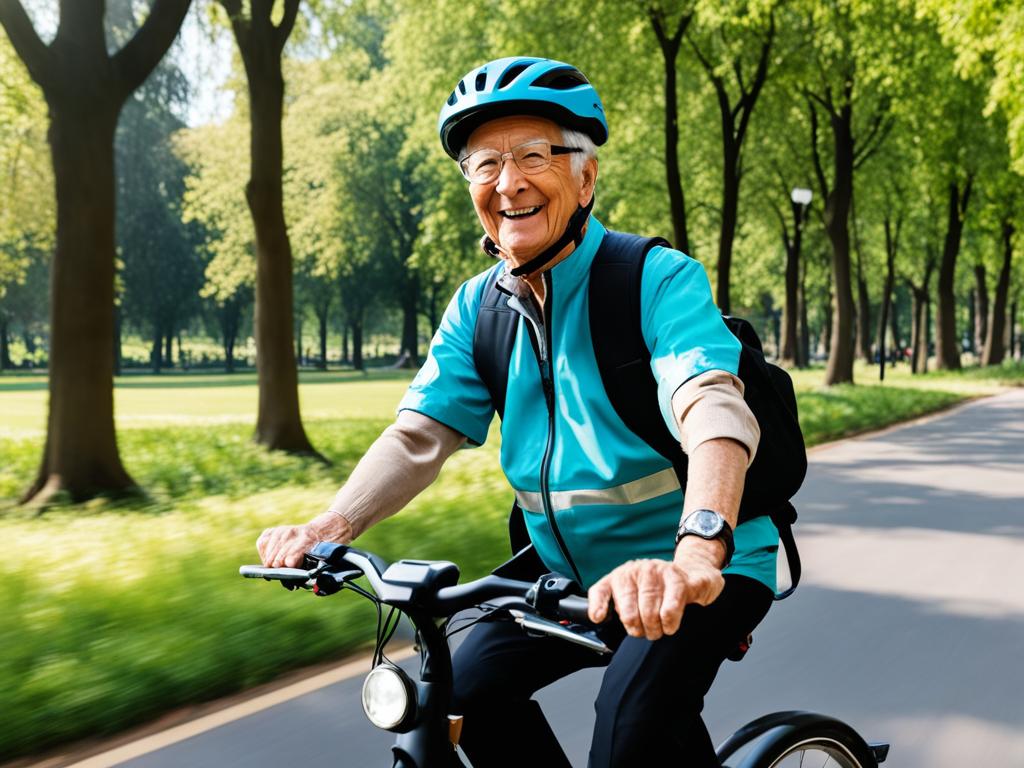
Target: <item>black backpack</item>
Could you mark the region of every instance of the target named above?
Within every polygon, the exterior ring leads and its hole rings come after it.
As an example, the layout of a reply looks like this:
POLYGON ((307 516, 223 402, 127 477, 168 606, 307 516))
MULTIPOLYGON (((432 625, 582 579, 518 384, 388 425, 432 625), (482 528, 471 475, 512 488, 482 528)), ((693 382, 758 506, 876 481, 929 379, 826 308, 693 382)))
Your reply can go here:
MULTIPOLYGON (((672 464, 685 490, 688 459, 664 423, 658 403, 657 383, 650 368, 650 352, 641 334, 641 280, 646 254, 656 245, 671 247, 666 240, 607 231, 591 266, 589 290, 590 322, 596 360, 608 398, 625 425, 672 464)), ((738 376, 745 384, 744 398, 760 426, 761 438, 754 460, 748 470, 739 512, 739 523, 767 514, 779 530, 791 575, 791 587, 775 597, 781 599, 794 592, 800 577, 800 562, 791 528, 798 515, 790 501, 801 486, 807 470, 806 452, 797 414, 797 403, 790 375, 765 359, 761 343, 750 322, 727 316, 722 319, 741 344, 738 376)), ((503 416, 509 364, 518 326, 519 314, 507 306, 507 295, 498 290, 494 279, 485 288, 473 340, 474 362, 499 416, 503 416)), ((529 544, 521 509, 514 505, 509 524, 514 553, 529 544)))

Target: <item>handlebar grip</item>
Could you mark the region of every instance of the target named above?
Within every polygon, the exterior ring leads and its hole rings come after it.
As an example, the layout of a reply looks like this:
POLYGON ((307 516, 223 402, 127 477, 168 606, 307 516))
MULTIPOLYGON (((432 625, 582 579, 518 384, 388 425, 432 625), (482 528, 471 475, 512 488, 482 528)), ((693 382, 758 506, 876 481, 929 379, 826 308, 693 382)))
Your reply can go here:
POLYGON ((270 568, 261 566, 249 565, 244 565, 239 567, 239 574, 244 577, 249 578, 261 578, 269 580, 273 579, 280 580, 305 580, 309 578, 309 571, 303 569, 293 568, 270 568))
POLYGON ((559 612, 567 618, 575 622, 582 623, 590 623, 588 615, 588 601, 585 597, 570 596, 561 599, 558 604, 559 612))

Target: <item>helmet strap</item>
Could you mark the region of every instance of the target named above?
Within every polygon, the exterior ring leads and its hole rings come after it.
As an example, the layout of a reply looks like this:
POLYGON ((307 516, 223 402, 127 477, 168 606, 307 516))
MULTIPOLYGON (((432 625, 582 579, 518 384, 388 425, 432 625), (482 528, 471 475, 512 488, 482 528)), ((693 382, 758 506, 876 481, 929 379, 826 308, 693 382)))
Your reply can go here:
POLYGON ((578 248, 583 238, 583 230, 594 204, 595 197, 593 194, 590 200, 585 206, 579 205, 571 217, 563 234, 554 244, 529 261, 511 270, 511 275, 518 277, 531 274, 539 270, 551 261, 571 242, 578 248))

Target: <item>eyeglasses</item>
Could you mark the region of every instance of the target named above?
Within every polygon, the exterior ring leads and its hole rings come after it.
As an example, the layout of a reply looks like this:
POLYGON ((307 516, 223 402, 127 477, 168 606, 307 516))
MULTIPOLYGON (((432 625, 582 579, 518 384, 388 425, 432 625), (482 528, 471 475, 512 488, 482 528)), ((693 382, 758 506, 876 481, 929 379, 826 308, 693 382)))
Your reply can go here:
POLYGON ((473 152, 458 162, 462 173, 469 182, 479 184, 490 184, 498 179, 506 159, 511 158, 522 172, 529 175, 538 174, 549 168, 552 161, 552 156, 582 152, 581 148, 554 145, 544 139, 524 143, 514 147, 510 151, 502 153, 493 149, 481 149, 473 152))

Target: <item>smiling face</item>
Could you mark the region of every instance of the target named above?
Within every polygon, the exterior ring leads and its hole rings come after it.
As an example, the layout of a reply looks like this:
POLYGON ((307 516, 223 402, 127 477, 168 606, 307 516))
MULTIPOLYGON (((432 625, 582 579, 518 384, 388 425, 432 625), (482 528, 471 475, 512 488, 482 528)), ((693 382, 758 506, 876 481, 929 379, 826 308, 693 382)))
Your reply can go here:
MULTIPOLYGON (((586 205, 592 196, 597 173, 596 159, 588 159, 580 176, 573 175, 570 155, 555 155, 548 169, 536 174, 525 175, 511 158, 506 159, 498 179, 490 184, 470 184, 470 190, 476 212, 485 231, 503 250, 515 265, 523 264, 557 241, 567 227, 570 218, 579 205, 586 205)), ((467 154, 487 147, 503 153, 529 141, 544 139, 555 145, 562 145, 562 134, 556 123, 543 118, 528 116, 513 116, 486 122, 470 135, 466 149, 467 154)))

